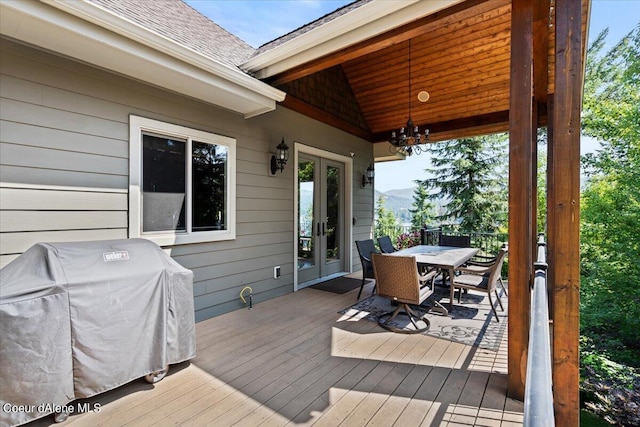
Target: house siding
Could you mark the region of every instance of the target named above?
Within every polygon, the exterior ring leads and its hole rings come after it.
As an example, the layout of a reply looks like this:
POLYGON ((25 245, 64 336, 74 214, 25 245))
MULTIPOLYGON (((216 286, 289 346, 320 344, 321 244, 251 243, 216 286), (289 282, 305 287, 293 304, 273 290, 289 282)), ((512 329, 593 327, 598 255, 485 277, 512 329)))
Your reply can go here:
MULTIPOLYGON (((373 159, 371 144, 284 108, 246 120, 238 115, 198 101, 2 38, 0 45, 0 265, 4 266, 36 242, 128 238, 129 134, 129 116, 133 114, 235 138, 237 142, 236 197, 237 235, 235 240, 174 246, 164 248, 177 262, 193 271, 196 319, 200 320, 243 307, 238 294, 244 286, 252 286, 255 303, 293 291, 294 175, 293 155, 283 174, 269 176, 266 162, 283 135, 290 146, 296 141, 348 157, 353 152, 353 216, 357 219, 352 231, 353 240, 369 238, 372 230, 373 188, 361 188, 361 175, 373 159), (276 264, 282 266, 282 278, 273 280, 273 268, 276 264)), ((360 265, 354 245, 352 249, 352 268, 359 271, 360 265)))

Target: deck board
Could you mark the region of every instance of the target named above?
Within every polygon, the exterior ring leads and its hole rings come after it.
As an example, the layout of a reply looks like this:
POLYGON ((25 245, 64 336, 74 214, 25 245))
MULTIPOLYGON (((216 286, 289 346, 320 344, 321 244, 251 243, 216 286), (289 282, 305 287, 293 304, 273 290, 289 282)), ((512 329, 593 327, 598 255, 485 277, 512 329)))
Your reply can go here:
MULTIPOLYGON (((507 426, 522 425, 523 403, 506 398, 506 336, 499 351, 495 352, 425 335, 396 334, 380 328, 375 322, 343 316, 338 311, 355 303, 357 290, 340 295, 313 289, 304 290, 257 304, 251 310, 243 309, 196 324, 197 357, 191 361, 172 366, 169 375, 154 386, 138 380, 84 401, 101 404, 100 411, 74 415, 58 426, 149 426, 153 425, 280 426, 310 425, 319 426, 419 426, 490 425, 507 426)), ((52 425, 52 418, 48 417, 30 423, 31 427, 52 425)), ((369 284, 365 292, 372 292, 369 284)))

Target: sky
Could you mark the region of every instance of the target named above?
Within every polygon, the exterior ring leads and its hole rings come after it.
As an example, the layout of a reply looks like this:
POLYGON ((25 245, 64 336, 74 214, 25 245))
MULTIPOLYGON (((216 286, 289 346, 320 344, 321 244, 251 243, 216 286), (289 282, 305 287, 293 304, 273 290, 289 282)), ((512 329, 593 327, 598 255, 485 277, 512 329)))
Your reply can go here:
MULTIPOLYGON (((258 47, 343 6, 352 2, 351 0, 184 0, 190 5, 221 26, 254 47, 258 47)), ((592 0, 591 20, 589 31, 589 41, 593 40, 604 28, 609 28, 609 34, 606 40, 605 50, 611 48, 625 35, 640 24, 640 0, 592 0)), ((428 157, 423 153, 421 156, 411 156, 407 160, 379 163, 375 164, 375 189, 383 192, 395 189, 403 189, 415 186, 413 180, 426 178, 425 168, 429 167, 428 157)), ((581 147, 583 154, 598 148, 598 142, 583 137, 581 147)))

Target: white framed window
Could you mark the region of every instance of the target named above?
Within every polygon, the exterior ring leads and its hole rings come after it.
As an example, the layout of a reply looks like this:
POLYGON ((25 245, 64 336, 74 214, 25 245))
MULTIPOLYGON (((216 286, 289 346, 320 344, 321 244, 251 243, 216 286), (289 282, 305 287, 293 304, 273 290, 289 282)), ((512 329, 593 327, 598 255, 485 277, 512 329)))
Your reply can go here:
POLYGON ((236 139, 138 116, 130 115, 129 236, 146 238, 164 246, 212 241, 233 240, 236 236, 235 175, 236 171, 236 139))

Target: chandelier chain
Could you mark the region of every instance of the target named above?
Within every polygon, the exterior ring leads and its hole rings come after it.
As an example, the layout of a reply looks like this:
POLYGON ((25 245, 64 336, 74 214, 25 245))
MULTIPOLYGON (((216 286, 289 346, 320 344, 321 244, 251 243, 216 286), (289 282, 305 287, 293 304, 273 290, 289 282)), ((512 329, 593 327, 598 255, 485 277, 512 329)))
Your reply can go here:
POLYGON ((408 44, 408 108, 409 116, 405 127, 400 127, 399 136, 397 136, 395 131, 392 132, 390 140, 390 151, 393 153, 401 153, 407 156, 414 154, 419 154, 426 149, 420 145, 428 143, 429 130, 425 128, 425 134, 421 135, 419 131, 419 127, 413 123, 411 116, 412 110, 411 100, 412 86, 412 59, 411 55, 412 51, 412 40, 408 39, 408 44))

